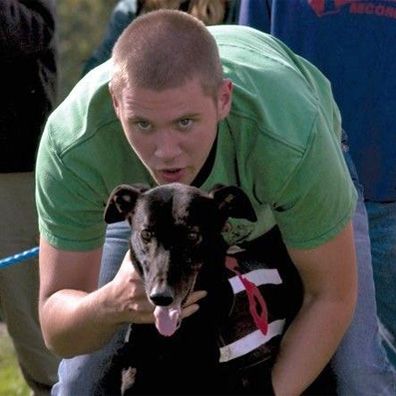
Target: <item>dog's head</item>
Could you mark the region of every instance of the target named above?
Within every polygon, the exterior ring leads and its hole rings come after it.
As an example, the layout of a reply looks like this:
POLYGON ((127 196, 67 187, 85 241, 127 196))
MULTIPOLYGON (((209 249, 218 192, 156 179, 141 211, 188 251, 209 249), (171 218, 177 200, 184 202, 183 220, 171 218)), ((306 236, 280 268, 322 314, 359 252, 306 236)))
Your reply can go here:
POLYGON ((168 308, 156 308, 155 314, 159 331, 165 335, 169 335, 175 331, 182 304, 193 289, 197 275, 204 264, 214 269, 223 264, 226 247, 221 233, 229 217, 242 218, 252 221, 256 220, 255 212, 248 198, 240 188, 233 186, 217 186, 208 194, 194 187, 178 183, 173 183, 149 189, 139 185, 119 185, 111 194, 105 210, 105 222, 110 223, 126 220, 130 223, 132 230, 130 245, 132 263, 140 274, 144 282, 148 298, 155 306, 168 308))

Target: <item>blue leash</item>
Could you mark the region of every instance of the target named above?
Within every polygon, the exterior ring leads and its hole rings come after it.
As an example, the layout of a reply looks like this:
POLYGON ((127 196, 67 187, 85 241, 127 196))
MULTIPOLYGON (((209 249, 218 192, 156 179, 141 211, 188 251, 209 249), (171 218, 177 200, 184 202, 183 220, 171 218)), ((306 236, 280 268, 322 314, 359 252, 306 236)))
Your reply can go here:
POLYGON ((5 259, 0 260, 0 269, 19 263, 28 259, 33 258, 38 256, 39 248, 40 247, 36 247, 14 255, 9 257, 3 258, 5 259))

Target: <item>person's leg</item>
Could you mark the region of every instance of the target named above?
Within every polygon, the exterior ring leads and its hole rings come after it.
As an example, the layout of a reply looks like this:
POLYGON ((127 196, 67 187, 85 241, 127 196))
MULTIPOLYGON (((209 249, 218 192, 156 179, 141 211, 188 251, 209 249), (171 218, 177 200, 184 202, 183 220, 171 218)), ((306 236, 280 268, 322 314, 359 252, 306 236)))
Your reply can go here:
POLYGON ((338 394, 351 396, 376 395, 396 395, 396 374, 387 358, 386 353, 381 343, 381 337, 379 331, 372 266, 367 213, 364 205, 361 187, 358 182, 351 158, 346 154, 346 159, 359 194, 356 210, 353 219, 353 223, 358 272, 358 295, 356 308, 352 322, 341 342, 332 360, 332 364, 337 378, 338 394))
POLYGON ((374 276, 378 313, 380 320, 380 330, 383 337, 383 342, 387 351, 390 360, 394 367, 396 367, 396 269, 396 202, 382 203, 366 201, 366 206, 368 213, 374 276))
MULTIPOLYGON (((52 385, 56 382, 59 359, 49 352, 44 343, 38 319, 38 295, 39 281, 37 260, 31 259, 15 265, 0 269, 0 298, 2 317, 6 324, 16 350, 18 361, 25 380, 36 396, 41 395, 49 395, 52 385)), ((8 174, 0 174, 0 259, 10 256, 35 247, 38 242, 37 218, 34 200, 34 173, 10 173, 8 174)))
MULTIPOLYGON (((103 348, 93 353, 79 356, 69 359, 63 359, 59 369, 59 382, 53 387, 52 394, 62 396, 78 395, 80 396, 101 395, 105 393, 99 388, 98 384, 101 378, 107 370, 107 365, 114 353, 123 343, 127 327, 126 325, 117 332, 109 343, 103 348)), ((130 231, 130 226, 125 222, 109 225, 107 229, 106 238, 103 253, 101 269, 99 280, 99 286, 104 285, 114 278, 129 247, 128 242, 130 231)))

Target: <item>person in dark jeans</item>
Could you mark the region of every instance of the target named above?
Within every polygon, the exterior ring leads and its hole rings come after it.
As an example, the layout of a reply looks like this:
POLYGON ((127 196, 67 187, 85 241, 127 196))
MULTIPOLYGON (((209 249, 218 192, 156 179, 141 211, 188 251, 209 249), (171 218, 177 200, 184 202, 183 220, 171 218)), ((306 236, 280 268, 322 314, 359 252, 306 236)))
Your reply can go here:
POLYGON ((358 1, 340 2, 327 0, 319 1, 293 0, 241 0, 239 23, 270 33, 288 45, 291 49, 317 66, 331 82, 335 98, 340 108, 344 129, 348 135, 349 145, 347 160, 351 169, 356 167, 355 182, 360 190, 358 209, 361 226, 355 230, 355 242, 358 259, 359 279, 359 294, 355 317, 333 361, 339 380, 339 394, 344 395, 396 395, 396 377, 393 369, 396 365, 396 286, 396 139, 393 110, 396 104, 396 80, 390 66, 396 57, 396 50, 393 43, 396 32, 395 14, 396 6, 393 2, 377 0, 368 2, 358 1), (377 307, 380 324, 377 319, 377 307))
MULTIPOLYGON (((38 242, 38 232, 34 193, 34 165, 38 143, 45 121, 55 102, 57 82, 57 59, 55 2, 51 0, 2 0, 0 10, 0 99, 1 103, 0 120, 0 259, 34 247, 38 242)), ((38 319, 38 291, 39 287, 38 262, 32 259, 23 263, 0 270, 0 301, 1 317, 5 322, 15 347, 20 368, 27 383, 35 395, 48 395, 52 386, 56 381, 59 359, 47 350, 44 343, 38 319)))

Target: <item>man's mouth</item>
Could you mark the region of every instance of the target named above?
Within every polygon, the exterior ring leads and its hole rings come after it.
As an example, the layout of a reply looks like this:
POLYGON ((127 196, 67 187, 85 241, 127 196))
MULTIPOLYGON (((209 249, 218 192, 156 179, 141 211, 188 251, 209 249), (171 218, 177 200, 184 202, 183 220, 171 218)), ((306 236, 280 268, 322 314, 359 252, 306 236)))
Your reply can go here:
POLYGON ((158 172, 161 179, 168 183, 176 182, 180 182, 182 179, 185 173, 185 169, 183 168, 173 168, 171 169, 163 169, 158 172))

